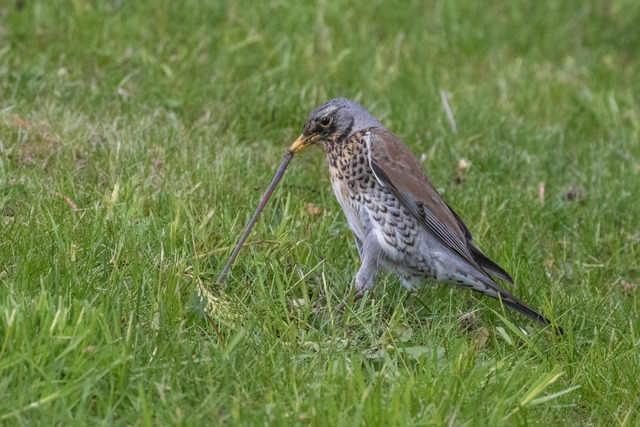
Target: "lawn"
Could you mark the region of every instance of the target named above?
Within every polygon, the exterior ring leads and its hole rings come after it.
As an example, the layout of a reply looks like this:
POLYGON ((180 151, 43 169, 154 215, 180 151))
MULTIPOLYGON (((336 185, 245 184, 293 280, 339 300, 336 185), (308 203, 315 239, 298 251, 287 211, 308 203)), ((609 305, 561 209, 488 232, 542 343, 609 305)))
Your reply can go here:
POLYGON ((312 1, 7 1, 0 6, 0 424, 228 425, 640 425, 640 25, 640 3, 635 0, 590 1, 312 1), (426 285, 417 295, 408 294, 395 276, 381 274, 373 292, 343 312, 334 309, 347 294, 360 261, 350 231, 332 192, 321 149, 311 148, 294 159, 222 287, 215 282, 286 150, 301 131, 309 110, 337 95, 357 100, 407 143, 423 163, 436 187, 470 227, 480 248, 515 277, 514 294, 560 323, 566 333, 559 337, 494 301, 461 289, 426 285), (454 134, 440 95, 444 92, 458 128, 454 134))

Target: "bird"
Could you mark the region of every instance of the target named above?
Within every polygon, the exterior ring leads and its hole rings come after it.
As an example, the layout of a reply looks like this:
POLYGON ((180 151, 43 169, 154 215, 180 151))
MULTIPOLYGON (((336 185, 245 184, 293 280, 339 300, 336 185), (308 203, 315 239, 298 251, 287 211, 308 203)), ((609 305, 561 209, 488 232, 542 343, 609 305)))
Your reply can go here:
MULTIPOLYGON (((302 133, 295 141, 289 151, 295 153, 315 144, 324 151, 334 194, 344 213, 349 227, 354 237, 361 264, 356 274, 352 291, 356 301, 373 288, 375 279, 380 270, 390 271, 398 275, 407 291, 416 291, 422 282, 442 283, 471 289, 499 300, 506 306, 545 326, 553 324, 546 316, 530 307, 498 284, 498 280, 513 285, 513 279, 505 270, 486 256, 474 243, 472 234, 458 214, 445 202, 432 183, 420 162, 405 144, 360 104, 347 98, 335 98, 325 102, 310 113, 303 127, 302 133)), ((562 332, 562 328, 555 326, 556 331, 562 332)))

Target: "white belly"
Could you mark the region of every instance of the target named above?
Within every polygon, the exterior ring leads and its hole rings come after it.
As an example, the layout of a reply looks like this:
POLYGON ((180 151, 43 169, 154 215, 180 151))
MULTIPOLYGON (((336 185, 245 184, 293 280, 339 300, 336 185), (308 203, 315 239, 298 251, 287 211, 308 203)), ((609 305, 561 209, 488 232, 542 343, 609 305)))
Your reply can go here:
POLYGON ((366 236, 366 232, 359 209, 351 200, 348 195, 349 192, 347 186, 340 181, 336 180, 332 182, 332 187, 335 195, 347 219, 349 227, 356 237, 362 242, 366 236))
POLYGON ((371 233, 375 236, 379 246, 388 259, 398 259, 402 257, 402 253, 398 251, 396 246, 390 245, 387 241, 384 236, 383 226, 379 223, 371 220, 365 204, 360 203, 356 204, 349 196, 349 191, 347 185, 340 181, 336 180, 332 182, 333 191, 347 219, 349 227, 353 233, 360 242, 364 242, 368 234, 371 233))

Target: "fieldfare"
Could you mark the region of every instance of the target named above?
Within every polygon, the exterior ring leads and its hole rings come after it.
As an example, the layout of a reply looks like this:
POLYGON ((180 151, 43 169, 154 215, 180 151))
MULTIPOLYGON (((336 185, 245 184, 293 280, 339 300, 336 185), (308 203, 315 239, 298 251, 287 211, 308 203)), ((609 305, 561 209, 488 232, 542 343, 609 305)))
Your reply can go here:
POLYGON ((303 128, 303 132, 289 150, 294 153, 316 143, 324 150, 333 190, 353 234, 361 260, 361 265, 355 277, 355 299, 374 287, 374 279, 381 268, 398 274, 407 290, 413 290, 418 281, 427 281, 444 283, 466 287, 500 300, 503 304, 544 325, 552 323, 544 315, 534 310, 497 284, 494 278, 513 285, 513 280, 506 271, 488 258, 474 243, 469 229, 455 212, 441 197, 429 179, 421 164, 405 144, 359 104, 346 98, 336 98, 326 102, 311 112, 303 128))

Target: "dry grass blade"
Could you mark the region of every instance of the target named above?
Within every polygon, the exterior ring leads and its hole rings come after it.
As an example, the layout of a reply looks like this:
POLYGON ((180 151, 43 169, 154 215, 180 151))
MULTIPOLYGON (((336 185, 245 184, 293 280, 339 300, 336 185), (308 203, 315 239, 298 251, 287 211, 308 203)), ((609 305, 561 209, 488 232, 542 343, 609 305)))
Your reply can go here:
POLYGON ((293 156, 293 151, 287 151, 282 162, 270 184, 263 196, 252 218, 246 227, 243 234, 231 255, 228 261, 216 282, 218 284, 222 283, 225 277, 234 261, 256 222, 260 214, 268 201, 276 186, 282 177, 293 156))

